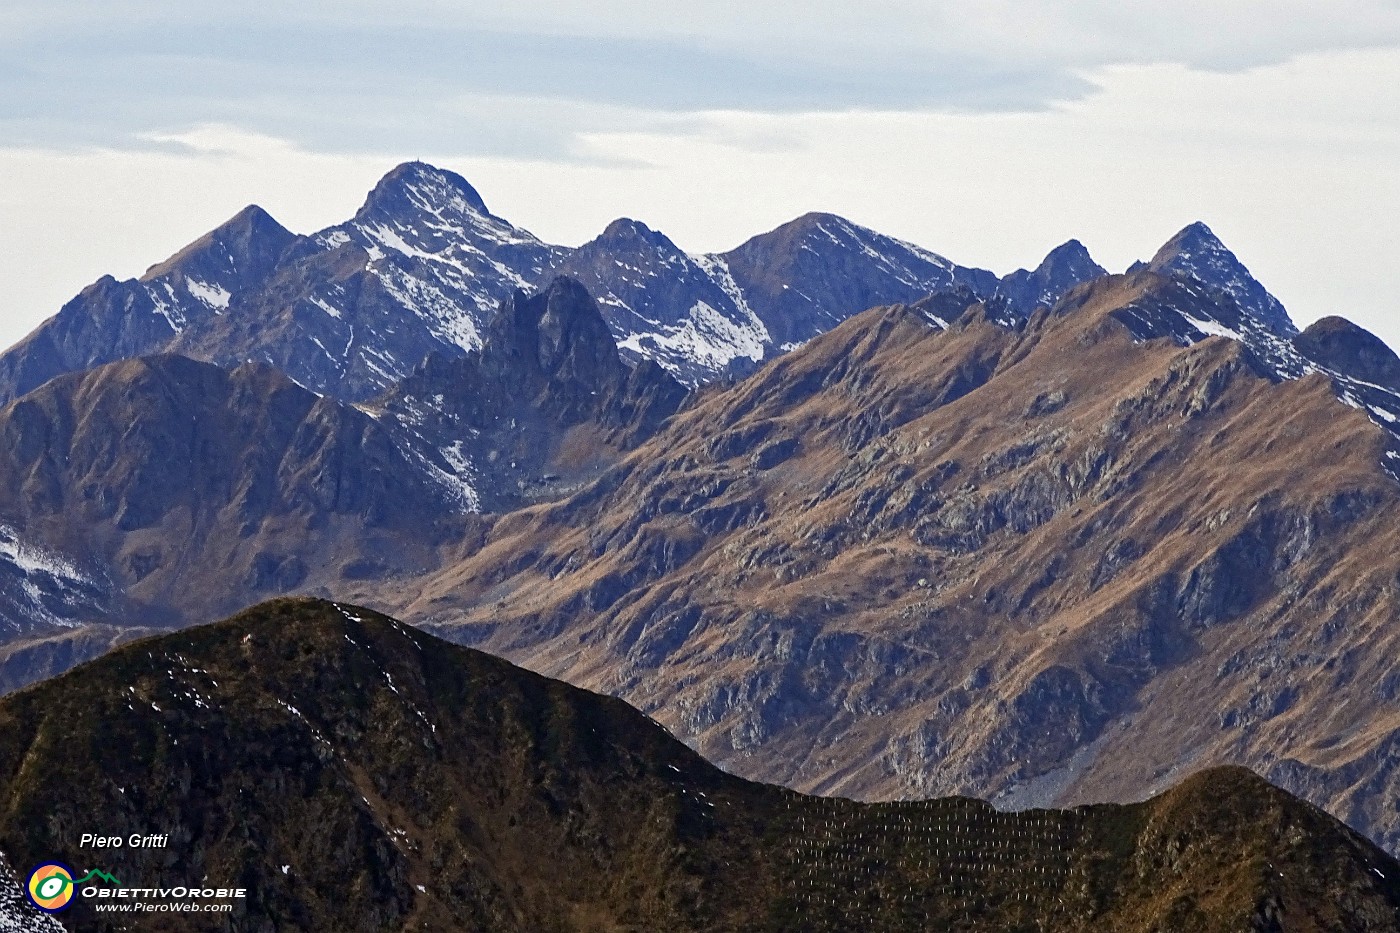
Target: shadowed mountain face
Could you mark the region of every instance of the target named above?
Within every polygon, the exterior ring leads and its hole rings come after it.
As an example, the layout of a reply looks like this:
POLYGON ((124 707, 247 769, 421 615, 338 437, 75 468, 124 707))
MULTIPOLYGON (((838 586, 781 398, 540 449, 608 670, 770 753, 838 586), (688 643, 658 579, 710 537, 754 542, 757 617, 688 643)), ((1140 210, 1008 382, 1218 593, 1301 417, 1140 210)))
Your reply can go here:
POLYGON ((883 798, 969 792, 1016 804, 1135 798, 1165 786, 1192 764, 1244 762, 1388 843, 1399 842, 1396 673, 1397 483, 1389 471, 1397 438, 1337 399, 1337 379, 1321 370, 1290 380, 1267 358, 1240 340, 1201 336, 1235 308, 1193 283, 1147 271, 1098 281, 1013 329, 997 324, 971 296, 862 314, 727 391, 706 395, 579 495, 497 520, 476 552, 404 594, 401 611, 452 639, 485 646, 543 672, 630 699, 730 771, 803 789, 883 798))
POLYGON ((289 234, 258 208, 249 208, 222 227, 132 282, 104 279, 67 304, 57 316, 0 359, 0 401, 10 400, 60 373, 133 356, 175 352, 228 366, 251 360, 273 364, 306 388, 356 402, 371 398, 406 375, 431 352, 463 353, 480 345, 485 322, 514 289, 546 279, 559 251, 489 213, 477 192, 460 176, 419 163, 406 163, 384 176, 352 220, 306 238, 289 234))
POLYGON ((1293 338, 1294 346, 1310 361, 1334 371, 1351 374, 1358 381, 1393 387, 1400 384, 1400 357, 1380 339, 1345 319, 1333 316, 1319 320, 1293 338))
POLYGON ((405 448, 435 456, 443 471, 457 480, 474 508, 498 512, 538 498, 557 498, 584 483, 658 429, 685 402, 685 387, 648 359, 631 366, 624 364, 592 297, 576 281, 562 277, 538 294, 515 293, 488 329, 484 347, 461 358, 433 357, 378 402, 374 409, 387 422, 396 423, 405 448))
POLYGON ((1192 278, 1227 296, 1241 313, 1258 321, 1272 333, 1286 337, 1297 331, 1281 304, 1252 277, 1244 266, 1205 224, 1197 222, 1186 227, 1162 247, 1146 267, 1152 271, 1192 278))
POLYGON ((14 399, 56 376, 172 347, 187 328, 204 326, 228 309, 235 292, 256 291, 273 272, 279 255, 297 238, 259 208, 252 205, 221 226, 150 270, 141 279, 120 282, 107 275, 81 292, 53 318, 0 357, 0 405, 14 399))
POLYGON ((1018 270, 1002 279, 997 292, 1024 315, 1039 307, 1051 307, 1073 287, 1108 274, 1091 257, 1085 247, 1078 240, 1071 240, 1050 252, 1035 270, 1018 270))
POLYGON ((248 365, 229 371, 175 355, 126 361, 59 378, 0 410, 0 476, 0 515, 6 524, 0 571, 18 574, 22 607, 6 618, 11 639, 42 638, 83 623, 139 619, 141 627, 188 623, 184 608, 214 604, 229 612, 258 592, 268 595, 363 574, 364 568, 423 567, 454 516, 451 490, 432 481, 408 458, 385 427, 354 408, 312 394, 269 367, 248 365))
MULTIPOLYGON (((1204 772, 1145 804, 1003 814, 966 798, 874 805, 813 798, 725 775, 623 703, 539 677, 483 654, 446 644, 367 610, 324 602, 281 600, 224 622, 127 646, 100 661, 0 701, 0 848, 11 867, 53 859, 106 871, 127 886, 162 886, 195 878, 248 890, 229 915, 149 914, 128 919, 133 930, 627 930, 1188 930, 1400 930, 1400 865, 1330 818, 1238 768, 1204 772), (166 848, 80 849, 81 832, 168 834, 166 848)), ((73 931, 109 929, 82 896, 60 919, 73 931)), ((14 899, 0 898, 0 920, 36 922, 14 899)))
POLYGON ((573 252, 561 267, 596 295, 625 354, 657 361, 689 382, 707 381, 716 374, 747 372, 774 348, 765 321, 755 313, 721 256, 688 256, 663 234, 635 221, 623 219, 610 224, 603 234, 573 252))
POLYGON ((835 326, 851 314, 839 308, 863 309, 882 303, 914 301, 933 292, 963 286, 988 296, 996 290, 997 278, 984 270, 964 269, 947 260, 912 245, 877 234, 830 214, 812 213, 752 239, 725 256, 734 275, 746 284, 750 302, 767 321, 778 346, 800 343, 835 326), (809 292, 803 287, 810 281, 816 287, 809 292), (900 287, 891 290, 888 279, 900 287))

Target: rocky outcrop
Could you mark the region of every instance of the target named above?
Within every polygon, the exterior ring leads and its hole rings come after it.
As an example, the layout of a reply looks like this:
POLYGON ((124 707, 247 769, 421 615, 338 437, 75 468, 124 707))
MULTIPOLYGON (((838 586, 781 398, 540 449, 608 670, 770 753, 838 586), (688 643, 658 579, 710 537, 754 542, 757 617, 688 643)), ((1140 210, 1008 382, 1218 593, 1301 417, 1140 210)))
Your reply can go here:
POLYGON ((1020 269, 1004 277, 996 290, 1020 316, 1027 316, 1039 307, 1050 308, 1075 286, 1104 276, 1108 272, 1093 260, 1088 251, 1079 241, 1072 239, 1051 251, 1035 270, 1020 269))
POLYGON ((1400 386, 1400 357, 1379 338, 1343 318, 1332 316, 1319 319, 1294 337, 1293 344, 1308 359, 1332 371, 1350 374, 1362 380, 1388 387, 1400 386))

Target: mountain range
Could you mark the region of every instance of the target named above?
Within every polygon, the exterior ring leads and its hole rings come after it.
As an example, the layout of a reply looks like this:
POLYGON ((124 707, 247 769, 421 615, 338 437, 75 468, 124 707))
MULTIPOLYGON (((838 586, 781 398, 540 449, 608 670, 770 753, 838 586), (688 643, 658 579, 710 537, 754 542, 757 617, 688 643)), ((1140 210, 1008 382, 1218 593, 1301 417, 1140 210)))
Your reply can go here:
MULTIPOLYGON (((250 361, 268 363, 313 391, 353 402, 370 400, 407 376, 431 353, 457 358, 481 346, 497 305, 519 289, 539 289, 560 273, 576 278, 597 298, 616 341, 630 360, 652 359, 690 386, 745 371, 877 303, 915 300, 933 291, 961 285, 989 298, 1003 289, 993 273, 961 267, 933 253, 827 214, 808 214, 723 254, 687 255, 663 235, 631 220, 616 220, 596 239, 576 249, 549 245, 491 213, 477 192, 459 175, 421 163, 407 163, 386 174, 351 220, 309 236, 295 236, 254 205, 133 281, 104 277, 83 291, 0 360, 0 405, 58 375, 134 356, 176 352, 228 366, 250 361)), ((1020 312, 1055 298, 1070 286, 1102 273, 1079 243, 1071 242, 1053 253, 1040 268, 1007 277, 1005 300, 1020 312)))
POLYGON ((377 607, 437 634, 634 704, 730 773, 804 790, 881 801, 963 793, 1009 808, 1141 800, 1205 765, 1244 764, 1392 849, 1400 849, 1400 649, 1394 629, 1400 585, 1396 515, 1400 360, 1384 343, 1338 316, 1300 328, 1205 224, 1188 225, 1148 260, 1110 276, 1071 240, 1037 267, 999 278, 825 214, 809 214, 722 255, 690 256, 640 222, 620 221, 577 250, 551 246, 501 220, 459 176, 413 162, 386 175, 351 222, 299 238, 253 207, 133 282, 98 281, 0 359, 0 685, 13 690, 137 636, 217 618, 274 595, 297 592, 377 607))
MULTIPOLYGON (((1145 804, 1005 813, 965 797, 879 805, 810 797, 726 775, 622 702, 580 690, 448 643, 360 607, 314 600, 279 600, 219 623, 126 646, 98 661, 0 701, 0 846, 12 866, 58 859, 85 872, 96 866, 127 888, 165 887, 192 879, 247 892, 227 915, 149 913, 124 918, 124 929, 365 931, 772 930, 1304 931, 1400 929, 1400 864, 1330 817, 1240 769, 1206 770, 1145 804), (82 848, 82 832, 164 836, 162 847, 82 848)), ((84 895, 50 927, 17 903, 12 880, 0 877, 0 928, 109 930, 112 920, 84 895)))

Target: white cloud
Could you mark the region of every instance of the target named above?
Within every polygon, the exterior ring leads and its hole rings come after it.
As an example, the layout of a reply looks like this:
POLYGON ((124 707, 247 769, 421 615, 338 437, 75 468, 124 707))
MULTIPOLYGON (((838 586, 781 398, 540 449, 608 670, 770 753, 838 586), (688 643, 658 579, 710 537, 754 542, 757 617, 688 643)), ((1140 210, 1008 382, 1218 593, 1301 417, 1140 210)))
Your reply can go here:
POLYGON ((388 152, 397 145, 468 153, 557 158, 572 125, 501 126, 469 112, 454 119, 453 101, 476 97, 542 98, 666 112, 718 109, 779 112, 853 108, 915 110, 1034 110, 1093 90, 1076 75, 1110 66, 1176 63, 1225 71, 1283 62, 1300 54, 1400 45, 1400 6, 1387 0, 1336 0, 1323 6, 1307 0, 1122 0, 1114 4, 1061 0, 936 0, 809 0, 803 4, 726 0, 656 3, 652 0, 526 0, 505 4, 464 4, 454 0, 409 0, 391 5, 365 0, 314 0, 278 6, 153 0, 95 2, 12 0, 0 8, 0 137, 37 146, 128 145, 141 134, 198 121, 228 122, 324 151, 388 152))
POLYGON ((1171 62, 1206 64, 1277 62, 1304 52, 1366 47, 1400 40, 1400 8, 1387 0, 1336 0, 1324 5, 1308 0, 1120 0, 1111 4, 1081 0, 868 0, 809 0, 800 4, 737 0, 692 0, 686 3, 657 3, 652 0, 594 0, 587 4, 558 0, 517 0, 513 3, 464 5, 454 0, 409 0, 390 9, 372 0, 324 0, 296 5, 290 15, 319 20, 333 11, 368 26, 401 23, 437 29, 492 28, 503 31, 607 39, 700 41, 712 47, 742 48, 777 58, 806 56, 822 62, 834 53, 874 55, 892 59, 911 51, 929 55, 953 53, 963 57, 1017 57, 1094 67, 1106 64, 1171 62))

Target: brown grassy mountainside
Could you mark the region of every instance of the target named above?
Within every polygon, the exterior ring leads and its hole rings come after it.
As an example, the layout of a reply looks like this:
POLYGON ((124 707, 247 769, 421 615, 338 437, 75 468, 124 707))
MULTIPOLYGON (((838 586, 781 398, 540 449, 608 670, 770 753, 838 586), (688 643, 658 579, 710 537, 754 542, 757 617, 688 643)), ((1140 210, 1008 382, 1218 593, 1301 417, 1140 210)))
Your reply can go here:
MULTIPOLYGON (((98 661, 0 701, 0 862, 23 867, 56 857, 83 871, 96 865, 131 887, 159 887, 199 879, 248 889, 231 914, 148 913, 123 917, 122 929, 264 931, 782 931, 836 930, 1065 931, 1392 931, 1400 929, 1400 864, 1333 819, 1240 769, 1206 770, 1146 804, 1002 814, 967 798, 876 804, 810 797, 726 775, 624 703, 543 678, 358 608, 311 600, 281 600, 220 623, 127 645, 98 661), (169 834, 166 848, 80 849, 81 832, 169 834)), ((111 919, 82 896, 59 919, 72 931, 111 931, 111 919)), ((0 891, 0 923, 38 920, 0 891)))
POLYGON ((869 311, 725 391, 711 390, 595 484, 569 499, 504 515, 447 570, 379 598, 432 630, 589 688, 628 698, 729 771, 802 789, 878 800, 973 792, 1011 806, 1141 798, 1206 765, 1241 762, 1396 848, 1400 840, 1400 532, 1395 519, 1400 488, 1384 468, 1389 436, 1336 398, 1324 374, 1272 382, 1239 343, 1218 337, 1185 347, 1170 339, 1138 341, 1128 325, 1156 303, 1189 309, 1200 294, 1146 271, 1101 279, 1015 329, 996 325, 965 295, 869 311), (946 332, 928 325, 926 314, 955 322, 946 332))

